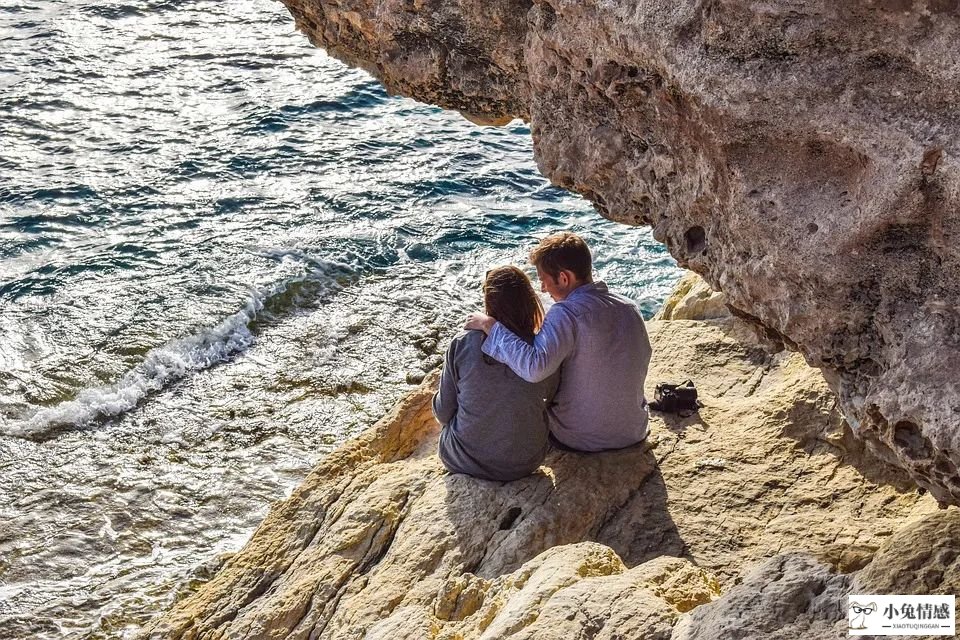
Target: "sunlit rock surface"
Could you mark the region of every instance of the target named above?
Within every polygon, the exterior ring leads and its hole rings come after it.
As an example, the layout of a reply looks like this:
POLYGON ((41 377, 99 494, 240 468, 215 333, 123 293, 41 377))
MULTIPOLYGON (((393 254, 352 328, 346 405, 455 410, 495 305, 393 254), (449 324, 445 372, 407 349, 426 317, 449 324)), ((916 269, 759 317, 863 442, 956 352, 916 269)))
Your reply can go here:
POLYGON ((857 574, 854 584, 854 593, 894 594, 905 593, 955 594, 960 593, 960 510, 950 509, 929 516, 900 530, 883 545, 869 566, 857 574))
MULTIPOLYGON (((702 320, 727 318, 732 314, 726 304, 726 298, 724 294, 711 289, 707 283, 695 273, 687 272, 676 285, 672 293, 654 316, 653 320, 702 320)), ((775 349, 780 346, 774 345, 775 349)))
MULTIPOLYGON (((293 495, 274 509, 243 550, 231 558, 213 579, 156 621, 144 636, 154 638, 558 638, 665 638, 703 622, 686 619, 721 599, 766 559, 789 553, 806 553, 825 576, 862 569, 904 523, 937 510, 934 499, 874 482, 887 471, 859 450, 848 451, 844 425, 822 376, 795 353, 770 351, 743 321, 728 316, 704 320, 690 319, 649 322, 654 351, 648 395, 657 381, 695 379, 704 405, 698 414, 684 419, 654 413, 648 443, 630 450, 597 454, 552 453, 536 475, 511 483, 496 483, 445 473, 436 455, 438 429, 428 407, 437 376, 431 377, 375 426, 324 460, 293 495)), ((818 629, 834 619, 795 620, 796 629, 818 629)))
POLYGON ((539 167, 554 183, 584 194, 606 217, 629 224, 649 224, 681 264, 701 274, 739 313, 801 351, 811 365, 822 367, 857 434, 876 454, 907 470, 941 502, 960 503, 960 376, 960 108, 960 7, 941 0, 692 1, 502 0, 282 0, 310 40, 343 60, 369 70, 392 91, 460 111, 477 122, 498 123, 518 116, 529 120, 539 167))

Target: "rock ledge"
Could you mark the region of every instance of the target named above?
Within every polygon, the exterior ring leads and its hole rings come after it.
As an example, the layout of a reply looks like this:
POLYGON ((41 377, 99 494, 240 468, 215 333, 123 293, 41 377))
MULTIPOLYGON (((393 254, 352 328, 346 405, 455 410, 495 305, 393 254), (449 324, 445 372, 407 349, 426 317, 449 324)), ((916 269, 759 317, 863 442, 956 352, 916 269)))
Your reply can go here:
POLYGON ((435 453, 438 428, 428 409, 436 374, 373 427, 324 460, 290 498, 277 504, 243 550, 231 557, 211 581, 176 604, 144 633, 149 638, 379 638, 388 639, 600 638, 844 637, 845 597, 854 581, 862 588, 950 589, 957 574, 957 510, 938 512, 932 499, 878 485, 863 475, 885 473, 863 450, 844 448, 850 441, 823 377, 797 354, 765 350, 744 322, 728 316, 708 320, 676 319, 648 323, 656 354, 649 381, 695 378, 705 401, 700 414, 686 419, 655 417, 647 444, 629 450, 589 455, 553 452, 537 474, 513 483, 493 483, 444 472, 435 453), (912 556, 894 557, 905 536, 911 540, 912 556), (792 606, 764 607, 775 600, 792 606))

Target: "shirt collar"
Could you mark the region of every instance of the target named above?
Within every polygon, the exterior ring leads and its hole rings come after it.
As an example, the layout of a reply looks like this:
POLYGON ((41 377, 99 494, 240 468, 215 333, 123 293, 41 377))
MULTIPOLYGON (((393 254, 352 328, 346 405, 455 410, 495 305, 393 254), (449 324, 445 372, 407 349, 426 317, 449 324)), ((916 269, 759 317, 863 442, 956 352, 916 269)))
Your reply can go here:
POLYGON ((594 293, 606 293, 608 290, 607 286, 604 281, 594 281, 594 282, 582 284, 565 297, 566 300, 584 295, 590 295, 594 293))

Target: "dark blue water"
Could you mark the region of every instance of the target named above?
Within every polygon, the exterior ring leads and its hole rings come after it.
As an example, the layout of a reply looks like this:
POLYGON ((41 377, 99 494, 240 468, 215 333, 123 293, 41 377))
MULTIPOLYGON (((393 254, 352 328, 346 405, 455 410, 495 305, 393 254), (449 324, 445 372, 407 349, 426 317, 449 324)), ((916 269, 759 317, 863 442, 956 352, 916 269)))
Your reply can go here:
POLYGON ((238 548, 272 502, 289 491, 327 450, 377 419, 424 371, 437 366, 445 342, 478 304, 481 275, 494 264, 520 263, 539 237, 564 228, 583 234, 595 249, 597 275, 652 314, 679 274, 674 264, 647 231, 604 222, 584 200, 550 186, 535 170, 528 128, 520 122, 498 129, 475 127, 455 114, 387 95, 377 83, 309 46, 280 4, 264 0, 114 3, 35 1, 0 5, 0 484, 0 637, 128 637, 221 553, 238 548))

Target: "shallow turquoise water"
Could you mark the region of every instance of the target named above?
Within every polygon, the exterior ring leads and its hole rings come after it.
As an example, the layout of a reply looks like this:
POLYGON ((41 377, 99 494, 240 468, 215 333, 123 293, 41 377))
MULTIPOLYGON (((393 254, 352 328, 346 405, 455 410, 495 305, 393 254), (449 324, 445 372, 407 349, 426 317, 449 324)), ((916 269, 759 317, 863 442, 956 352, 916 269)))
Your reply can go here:
POLYGON ((598 275, 651 314, 680 274, 648 231, 605 222, 581 199, 552 187, 535 171, 528 128, 520 122, 501 129, 479 128, 450 113, 386 94, 378 84, 308 45, 280 4, 262 0, 108 3, 84 1, 6 3, 0 11, 0 272, 0 483, 0 637, 127 637, 219 553, 239 547, 272 502, 290 490, 328 449, 370 424, 409 388, 408 376, 437 365, 444 343, 478 302, 480 277, 493 264, 520 263, 537 238, 562 228, 581 232, 594 247, 598 275))

